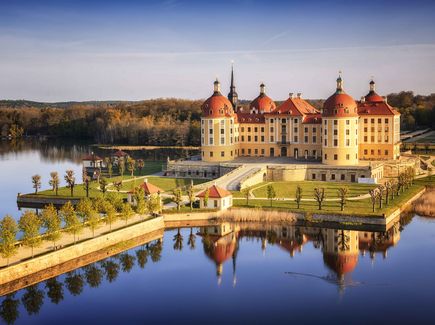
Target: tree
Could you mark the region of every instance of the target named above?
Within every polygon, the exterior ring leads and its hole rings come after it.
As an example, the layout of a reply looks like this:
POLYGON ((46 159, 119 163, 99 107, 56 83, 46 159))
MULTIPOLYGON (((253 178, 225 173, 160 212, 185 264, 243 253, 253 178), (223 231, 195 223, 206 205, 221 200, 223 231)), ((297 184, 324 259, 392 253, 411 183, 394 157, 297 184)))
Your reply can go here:
POLYGON ((118 194, 120 193, 111 192, 106 195, 106 201, 110 202, 116 210, 117 212, 121 212, 122 210, 123 204, 124 202, 122 196, 118 194))
POLYGON ((131 178, 132 177, 133 177, 135 169, 136 169, 136 162, 133 158, 129 157, 128 156, 127 163, 127 169, 129 170, 131 178))
POLYGON ((322 204, 325 198, 325 193, 324 188, 315 188, 314 191, 314 197, 318 204, 318 209, 321 210, 322 208, 322 204))
POLYGON ((372 212, 375 212, 375 206, 378 195, 377 192, 378 191, 376 188, 374 189, 369 190, 369 193, 372 205, 372 212))
POLYGON ((112 161, 110 157, 106 157, 105 160, 105 164, 108 171, 109 178, 112 178, 113 172, 113 165, 112 161))
POLYGON ((135 189, 134 197, 135 195, 136 205, 136 212, 141 215, 144 215, 146 212, 146 206, 144 189, 140 186, 135 189))
POLYGON ((276 197, 276 193, 274 188, 271 184, 267 186, 267 197, 270 201, 270 206, 272 207, 273 202, 273 199, 277 198, 276 197))
POLYGON ((34 248, 39 246, 42 241, 40 234, 41 223, 41 219, 37 216, 35 212, 28 210, 22 214, 19 220, 18 226, 23 235, 21 239, 24 245, 31 248, 32 253, 32 259, 34 255, 34 248))
POLYGON ((91 180, 89 176, 85 175, 83 175, 83 185, 86 193, 86 197, 89 197, 89 192, 91 180))
POLYGON ((295 200, 297 204, 297 208, 299 209, 300 207, 300 203, 302 199, 302 189, 300 185, 297 185, 296 190, 295 196, 295 200))
POLYGON ((104 211, 106 215, 105 219, 106 224, 109 224, 109 229, 111 232, 113 222, 115 222, 118 216, 114 207, 110 202, 106 201, 105 200, 105 204, 104 211))
POLYGON ((58 195, 58 190, 60 182, 58 173, 54 171, 50 173, 50 179, 49 184, 52 188, 52 191, 55 192, 56 196, 58 195))
POLYGON ((47 295, 50 299, 52 303, 57 304, 64 299, 63 285, 62 283, 58 281, 56 277, 49 279, 45 282, 45 286, 47 289, 47 295))
POLYGON ((210 193, 210 189, 208 188, 207 188, 204 193, 204 197, 203 199, 204 203, 204 207, 207 208, 208 206, 209 197, 210 193))
POLYGON ((45 236, 47 240, 51 240, 53 243, 53 249, 56 250, 56 242, 61 236, 61 219, 52 203, 44 208, 41 214, 42 222, 43 227, 46 229, 45 236))
POLYGON ((126 225, 130 219, 134 216, 134 212, 130 204, 129 203, 125 203, 122 205, 121 218, 125 221, 126 225))
POLYGON ((388 206, 389 200, 389 196, 391 192, 392 188, 392 182, 387 180, 384 185, 385 187, 385 205, 388 206))
POLYGON ((191 182, 188 188, 187 193, 190 207, 190 211, 194 210, 193 209, 193 204, 195 200, 195 194, 193 184, 193 182, 191 182))
POLYGON ((18 227, 16 221, 10 215, 6 215, 0 222, 0 248, 1 256, 7 259, 7 265, 9 265, 9 259, 16 254, 17 250, 16 245, 16 236, 18 232, 18 227))
POLYGON ((180 188, 176 188, 173 192, 174 196, 173 197, 173 202, 176 203, 177 207, 177 211, 179 211, 181 206, 182 201, 182 190, 180 188))
POLYGON ((157 193, 150 195, 147 200, 147 206, 149 213, 153 214, 162 212, 161 211, 161 200, 160 195, 157 193))
POLYGON ((72 170, 66 170, 66 174, 65 174, 64 178, 67 184, 67 187, 70 188, 71 197, 73 197, 74 188, 75 184, 75 178, 74 171, 72 170))
POLYGON ((83 229, 83 225, 77 215, 70 201, 67 201, 61 208, 59 212, 60 215, 65 225, 65 231, 70 234, 73 234, 74 238, 74 245, 76 242, 76 235, 80 233, 83 229))
POLYGON ((337 193, 340 200, 341 211, 344 211, 344 207, 346 202, 346 200, 348 193, 348 188, 346 187, 340 187, 342 188, 338 188, 337 193))
POLYGON ((142 171, 144 167, 145 163, 144 165, 144 160, 142 159, 138 159, 137 162, 137 166, 139 170, 140 175, 142 175, 142 171))
POLYGON ((88 225, 92 232, 92 236, 94 237, 95 235, 95 230, 98 229, 101 219, 100 214, 96 211, 93 208, 89 213, 87 221, 88 225))
POLYGON ((107 187, 108 183, 106 178, 102 177, 99 182, 100 188, 100 189, 102 192, 104 196, 107 190, 107 187))
POLYGON ((379 185, 378 188, 377 194, 379 202, 379 209, 382 209, 382 202, 384 195, 385 191, 385 187, 383 185, 379 185))
POLYGON ((396 181, 391 181, 391 200, 394 200, 394 196, 396 192, 397 194, 398 189, 398 185, 396 181))
POLYGON ((245 188, 241 190, 242 194, 246 199, 246 205, 249 205, 249 200, 250 192, 249 188, 245 188))
POLYGON ((77 204, 75 208, 76 212, 77 212, 78 216, 83 224, 87 221, 87 217, 92 209, 93 209, 92 201, 88 198, 82 198, 77 204))
POLYGON ((125 171, 125 163, 123 159, 119 159, 118 162, 118 171, 121 176, 122 179, 125 171))
POLYGON ((36 174, 32 176, 32 181, 33 187, 35 190, 35 194, 37 194, 39 189, 41 188, 41 176, 36 174))
POLYGON ((18 299, 15 299, 15 293, 11 293, 13 294, 8 294, 2 302, 0 306, 0 316, 4 321, 7 324, 14 324, 18 318, 19 316, 19 305, 20 303, 18 299))

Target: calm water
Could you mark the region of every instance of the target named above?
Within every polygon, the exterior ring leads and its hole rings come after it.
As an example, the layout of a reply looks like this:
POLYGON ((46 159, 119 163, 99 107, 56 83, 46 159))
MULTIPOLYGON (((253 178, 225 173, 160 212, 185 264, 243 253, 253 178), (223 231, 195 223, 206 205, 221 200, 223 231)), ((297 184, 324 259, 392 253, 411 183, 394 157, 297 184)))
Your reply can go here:
MULTIPOLYGON (((377 232, 278 225, 238 225, 224 224, 201 228, 167 229, 161 241, 155 241, 19 291, 0 299, 0 323, 13 320, 18 324, 67 324, 88 323, 157 324, 180 323, 184 324, 283 323, 339 323, 344 324, 361 323, 407 323, 424 324, 433 323, 435 294, 435 220, 416 217, 404 219, 386 232, 377 232)), ((81 147, 64 151, 63 158, 47 158, 46 151, 36 148, 15 152, 1 153, 0 172, 5 185, 1 187, 1 212, 18 214, 15 207, 15 192, 32 189, 28 178, 37 171, 41 173, 72 167, 80 169, 81 147), (14 191, 13 196, 5 188, 14 191)))

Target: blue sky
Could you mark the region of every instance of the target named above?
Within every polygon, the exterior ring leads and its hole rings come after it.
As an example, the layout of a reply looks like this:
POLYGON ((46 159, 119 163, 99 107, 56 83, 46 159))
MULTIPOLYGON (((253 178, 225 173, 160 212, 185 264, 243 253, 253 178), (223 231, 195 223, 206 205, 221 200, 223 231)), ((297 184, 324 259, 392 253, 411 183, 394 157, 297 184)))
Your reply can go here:
POLYGON ((240 97, 246 99, 256 97, 261 81, 266 84, 269 95, 278 100, 285 99, 289 92, 302 92, 305 98, 325 98, 334 90, 337 73, 342 69, 346 91, 357 99, 365 93, 371 76, 375 77, 379 92, 384 93, 411 90, 425 95, 435 91, 435 1, 429 1, 259 1, 249 0, 227 1, 109 1, 14 1, 0 0, 0 98, 48 101, 79 100, 104 100, 111 99, 136 100, 160 97, 205 98, 210 94, 214 77, 220 77, 223 90, 227 93, 231 61, 234 61, 237 89, 240 97))

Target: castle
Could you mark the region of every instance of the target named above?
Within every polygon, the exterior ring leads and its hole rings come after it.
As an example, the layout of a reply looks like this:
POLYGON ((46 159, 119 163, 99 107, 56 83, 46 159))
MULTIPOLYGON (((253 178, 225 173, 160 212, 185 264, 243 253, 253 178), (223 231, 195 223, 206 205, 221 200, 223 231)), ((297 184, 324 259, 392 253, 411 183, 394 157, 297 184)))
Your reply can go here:
POLYGON ((317 110, 301 97, 300 92, 295 96, 291 92, 288 99, 278 106, 266 93, 264 84, 260 84, 260 95, 249 104, 249 110, 239 106, 234 79, 234 73, 232 69, 230 91, 227 97, 222 95, 219 80, 214 81, 214 93, 202 104, 201 133, 201 159, 206 162, 227 162, 239 157, 290 157, 301 160, 320 160, 323 164, 339 166, 357 166, 360 160, 394 160, 400 156, 400 113, 388 104, 386 98, 380 96, 376 93, 374 80, 370 81, 370 89, 367 95, 356 101, 344 91, 342 76, 338 76, 336 90, 325 102, 321 111, 317 110))

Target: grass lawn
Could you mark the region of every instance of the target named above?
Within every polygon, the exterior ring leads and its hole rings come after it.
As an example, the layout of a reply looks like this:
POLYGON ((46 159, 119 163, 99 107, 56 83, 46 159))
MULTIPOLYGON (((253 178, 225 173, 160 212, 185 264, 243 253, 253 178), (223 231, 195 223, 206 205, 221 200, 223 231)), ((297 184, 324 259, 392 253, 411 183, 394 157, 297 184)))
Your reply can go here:
MULTIPOLYGON (((70 193, 70 189, 66 187, 62 187, 58 189, 58 196, 56 196, 55 192, 51 190, 45 190, 41 191, 36 195, 32 193, 29 193, 29 195, 34 195, 38 197, 43 197, 45 196, 63 198, 71 198, 70 193)), ((86 197, 86 192, 83 185, 81 183, 80 185, 76 185, 74 188, 74 194, 73 198, 79 198, 86 197)), ((96 182, 92 182, 90 186, 89 193, 89 197, 94 197, 103 196, 103 195, 100 191, 96 189, 97 184, 96 182)))
MULTIPOLYGON (((326 198, 337 198, 337 189, 344 186, 348 187, 349 191, 348 196, 351 197, 367 194, 369 190, 376 187, 376 185, 368 184, 333 182, 309 181, 304 181, 300 182, 270 182, 274 189, 278 198, 294 198, 297 185, 300 185, 302 189, 302 198, 313 198, 314 188, 317 187, 321 187, 325 188, 325 194, 326 198)), ((256 197, 263 198, 267 198, 267 186, 269 183, 265 182, 254 187, 253 193, 256 197)))
MULTIPOLYGON (((166 191, 170 191, 178 187, 182 187, 190 185, 191 179, 185 178, 160 177, 156 176, 149 176, 147 178, 148 182, 166 191)), ((123 183, 122 188, 123 191, 128 191, 133 189, 141 184, 145 179, 141 178, 134 181, 130 181, 123 183)), ((200 179, 192 179, 194 185, 206 182, 208 180, 200 179)))

